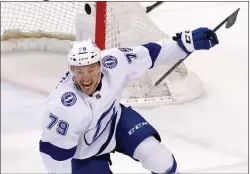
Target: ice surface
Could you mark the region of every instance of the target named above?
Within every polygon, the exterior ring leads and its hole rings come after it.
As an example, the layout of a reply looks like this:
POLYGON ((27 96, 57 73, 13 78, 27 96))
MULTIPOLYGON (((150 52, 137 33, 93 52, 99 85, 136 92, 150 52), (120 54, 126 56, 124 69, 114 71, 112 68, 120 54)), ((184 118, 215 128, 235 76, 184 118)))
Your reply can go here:
MULTIPOLYGON (((197 52, 188 58, 187 63, 187 67, 200 76, 204 83, 204 87, 206 91, 206 95, 202 98, 186 104, 169 106, 138 110, 161 134, 163 141, 175 156, 181 173, 247 173, 248 168, 248 6, 247 2, 230 2, 211 3, 205 2, 201 3, 181 2, 166 2, 149 15, 160 28, 169 34, 173 34, 177 31, 195 28, 201 26, 214 27, 221 21, 239 7, 241 8, 235 25, 231 28, 227 30, 223 28, 218 31, 218 36, 220 40, 220 45, 209 51, 197 52)), ((44 100, 46 95, 19 85, 11 83, 1 79, 1 102, 2 106, 1 111, 1 130, 2 136, 1 147, 2 173, 40 173, 45 172, 42 162, 39 155, 38 146, 41 130, 41 124, 44 100)), ((135 162, 129 158, 115 152, 112 156, 113 165, 112 169, 114 173, 139 173, 146 172, 139 163, 135 162)), ((17 54, 13 54, 13 67, 8 68, 15 68, 18 64, 14 64, 21 54, 16 58, 17 54)), ((15 74, 12 74, 7 80, 12 81, 15 74)), ((26 76, 20 78, 27 78, 32 75, 32 72, 26 76)))

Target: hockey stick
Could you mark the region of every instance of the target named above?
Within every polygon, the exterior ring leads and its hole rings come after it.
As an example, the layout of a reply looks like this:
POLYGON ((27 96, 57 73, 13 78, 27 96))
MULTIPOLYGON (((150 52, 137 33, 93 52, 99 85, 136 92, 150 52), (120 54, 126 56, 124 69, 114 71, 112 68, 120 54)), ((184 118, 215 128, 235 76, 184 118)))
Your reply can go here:
POLYGON ((146 13, 149 13, 150 12, 164 2, 162 1, 157 1, 157 2, 150 6, 146 7, 146 13))
MULTIPOLYGON (((237 18, 238 13, 240 9, 239 7, 236 11, 235 11, 229 16, 224 20, 217 26, 213 29, 213 32, 215 32, 220 28, 221 28, 222 25, 226 23, 225 29, 226 27, 227 29, 234 25, 235 22, 237 18)), ((183 62, 186 58, 190 56, 190 54, 185 57, 185 58, 180 60, 171 68, 158 80, 155 83, 151 88, 160 84, 171 72, 183 62)), ((177 37, 175 36, 174 35, 173 40, 177 40, 177 37)))

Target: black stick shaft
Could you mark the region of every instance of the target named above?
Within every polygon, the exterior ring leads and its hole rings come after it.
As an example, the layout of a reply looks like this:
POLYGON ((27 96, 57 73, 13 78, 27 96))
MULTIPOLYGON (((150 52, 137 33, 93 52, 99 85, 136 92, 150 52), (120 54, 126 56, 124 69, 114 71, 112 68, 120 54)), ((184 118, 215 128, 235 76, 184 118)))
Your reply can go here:
POLYGON ((221 29, 221 26, 225 24, 228 20, 229 17, 228 17, 224 20, 217 26, 213 29, 213 32, 216 32, 220 27, 221 29))
POLYGON ((154 9, 158 6, 164 2, 161 1, 159 1, 150 6, 146 7, 146 13, 148 13, 154 9))

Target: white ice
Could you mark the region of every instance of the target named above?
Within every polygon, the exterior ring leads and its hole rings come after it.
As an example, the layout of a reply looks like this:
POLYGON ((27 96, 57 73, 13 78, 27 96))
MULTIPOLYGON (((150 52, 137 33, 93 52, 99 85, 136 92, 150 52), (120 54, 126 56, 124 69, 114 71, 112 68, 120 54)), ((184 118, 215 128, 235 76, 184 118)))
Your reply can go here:
MULTIPOLYGON (((222 28, 217 33, 221 44, 211 50, 196 52, 185 61, 189 69, 199 75, 203 82, 206 93, 203 97, 192 102, 179 105, 163 106, 151 109, 142 109, 138 110, 161 134, 163 141, 175 156, 181 173, 248 173, 248 36, 248 3, 241 2, 201 3, 167 2, 150 14, 153 21, 164 31, 169 34, 173 34, 178 31, 204 26, 212 28, 239 7, 241 8, 235 25, 229 29, 222 28)), ((1 102, 2 106, 1 111, 1 161, 2 173, 40 173, 45 172, 39 153, 38 146, 41 130, 41 123, 43 112, 43 103, 46 95, 37 91, 13 83, 13 77, 18 77, 18 70, 15 74, 8 76, 10 83, 5 80, 1 80, 1 102)), ((137 173, 148 172, 142 168, 140 164, 125 156, 115 153, 112 157, 113 165, 111 167, 114 173, 137 173)), ((33 55, 23 58, 21 53, 14 54, 2 56, 2 59, 13 59, 13 65, 8 67, 15 69, 23 60, 32 59, 33 55)), ((30 78, 30 74, 29 75, 19 78, 30 78)), ((35 67, 24 67, 28 70, 35 67)), ((30 85, 34 82, 31 78, 30 85)), ((40 61, 40 65, 46 67, 40 61)))

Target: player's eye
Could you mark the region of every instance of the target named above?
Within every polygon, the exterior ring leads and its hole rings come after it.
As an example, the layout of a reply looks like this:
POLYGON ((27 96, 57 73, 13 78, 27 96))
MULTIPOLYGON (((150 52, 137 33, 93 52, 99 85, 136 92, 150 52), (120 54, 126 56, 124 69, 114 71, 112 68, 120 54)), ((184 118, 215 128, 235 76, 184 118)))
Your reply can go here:
POLYGON ((90 73, 94 72, 96 70, 93 68, 91 68, 87 71, 90 73))
POLYGON ((75 74, 83 74, 85 72, 81 70, 73 70, 71 71, 75 74))

